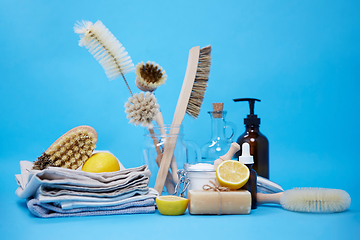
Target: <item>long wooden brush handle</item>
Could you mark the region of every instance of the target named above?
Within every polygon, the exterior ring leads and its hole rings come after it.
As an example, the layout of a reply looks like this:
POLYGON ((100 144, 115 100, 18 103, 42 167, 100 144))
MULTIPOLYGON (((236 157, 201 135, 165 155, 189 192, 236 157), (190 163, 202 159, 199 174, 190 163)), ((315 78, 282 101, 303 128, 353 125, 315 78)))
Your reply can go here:
MULTIPOLYGON (((156 120, 155 118, 157 124, 160 128, 160 131, 161 135, 166 136, 167 134, 164 128, 161 127, 164 126, 164 122, 162 113, 163 112, 159 111, 156 116, 156 120)), ((173 155, 170 167, 171 169, 172 174, 172 178, 175 184, 178 182, 178 177, 177 173, 178 169, 176 164, 176 160, 174 156, 175 155, 173 155)), ((162 156, 160 159, 160 164, 161 162, 162 156)), ((166 144, 165 145, 166 147, 166 144)))
MULTIPOLYGON (((157 156, 155 160, 155 161, 159 168, 161 164, 162 155, 163 155, 160 149, 157 145, 158 144, 158 140, 155 136, 154 137, 155 133, 153 129, 150 129, 148 130, 152 139, 156 150, 157 156)), ((170 194, 173 194, 175 191, 175 187, 173 183, 171 181, 173 181, 171 173, 168 170, 167 175, 167 179, 171 180, 169 181, 166 181, 165 183, 167 190, 170 194)))
POLYGON ((164 122, 162 112, 160 111, 156 114, 156 118, 155 119, 157 124, 160 128, 160 132, 162 135, 166 135, 166 131, 162 128, 164 126, 164 122))
POLYGON ((259 204, 272 203, 276 204, 280 204, 280 199, 283 193, 284 192, 279 192, 281 193, 269 194, 257 193, 257 203, 259 204))
POLYGON ((157 177, 155 185, 155 189, 161 194, 163 189, 166 178, 166 174, 170 166, 176 143, 177 139, 177 135, 179 132, 180 128, 173 128, 176 126, 181 124, 185 115, 186 111, 187 105, 189 101, 195 79, 198 64, 200 49, 199 45, 190 49, 189 54, 187 67, 181 91, 178 100, 173 119, 172 123, 172 127, 170 131, 170 136, 169 142, 166 146, 164 153, 159 171, 157 177))

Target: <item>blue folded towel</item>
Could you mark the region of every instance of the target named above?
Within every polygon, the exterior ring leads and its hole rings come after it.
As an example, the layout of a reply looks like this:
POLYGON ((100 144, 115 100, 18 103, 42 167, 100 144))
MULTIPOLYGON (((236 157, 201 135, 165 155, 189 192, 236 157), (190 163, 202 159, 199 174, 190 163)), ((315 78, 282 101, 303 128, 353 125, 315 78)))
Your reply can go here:
POLYGON ((108 215, 131 214, 135 214, 154 213, 155 209, 154 198, 131 202, 114 206, 104 207, 95 207, 77 208, 65 210, 55 205, 46 203, 40 203, 38 199, 34 198, 27 200, 27 205, 30 212, 34 215, 38 217, 45 218, 64 217, 83 216, 95 216, 108 215))

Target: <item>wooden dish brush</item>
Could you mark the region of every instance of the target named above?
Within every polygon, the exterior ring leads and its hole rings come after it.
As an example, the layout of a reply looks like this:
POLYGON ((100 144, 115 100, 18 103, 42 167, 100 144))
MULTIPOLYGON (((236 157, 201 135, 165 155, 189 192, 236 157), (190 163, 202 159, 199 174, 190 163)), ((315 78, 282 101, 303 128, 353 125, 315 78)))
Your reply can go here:
MULTIPOLYGON (((187 113, 194 118, 198 117, 208 83, 211 61, 211 45, 200 49, 199 45, 190 49, 189 54, 187 67, 184 79, 172 122, 172 126, 181 125, 186 112, 187 113)), ((160 168, 157 177, 155 185, 155 189, 161 194, 165 183, 167 172, 170 166, 173 154, 176 146, 177 138, 173 137, 165 146, 165 149, 160 168)), ((180 132, 178 128, 173 128, 170 132, 171 135, 176 135, 180 132)))

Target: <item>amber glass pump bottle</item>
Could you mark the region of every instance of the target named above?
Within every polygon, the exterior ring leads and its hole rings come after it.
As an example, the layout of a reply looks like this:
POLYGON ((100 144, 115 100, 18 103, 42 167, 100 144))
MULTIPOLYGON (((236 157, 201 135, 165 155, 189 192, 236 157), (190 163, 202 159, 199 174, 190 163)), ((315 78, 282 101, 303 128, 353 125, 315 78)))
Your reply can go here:
MULTIPOLYGON (((257 175, 264 177, 269 179, 269 140, 259 131, 260 119, 254 113, 255 101, 261 102, 259 99, 251 98, 239 98, 232 100, 236 102, 245 101, 249 101, 250 113, 244 120, 245 128, 245 132, 237 139, 237 143, 241 146, 245 142, 250 143, 250 153, 254 159, 253 169, 257 172, 257 175)), ((243 153, 241 148, 235 155, 236 160, 243 153)))

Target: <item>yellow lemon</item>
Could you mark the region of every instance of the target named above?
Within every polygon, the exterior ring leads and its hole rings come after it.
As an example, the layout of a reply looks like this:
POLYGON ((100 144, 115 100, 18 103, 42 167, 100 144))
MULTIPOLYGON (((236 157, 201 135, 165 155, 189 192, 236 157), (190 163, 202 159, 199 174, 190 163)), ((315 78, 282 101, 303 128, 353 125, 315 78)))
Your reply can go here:
POLYGON ((235 190, 240 188, 246 184, 249 178, 250 174, 250 172, 247 166, 246 166, 242 163, 238 161, 230 160, 226 160, 228 161, 224 161, 220 164, 219 165, 216 170, 216 176, 218 181, 220 185, 224 187, 228 187, 230 189, 235 190))
POLYGON ((156 201, 157 207, 160 213, 164 215, 181 215, 186 211, 188 204, 189 200, 185 198, 174 196, 173 196, 167 195, 169 196, 160 196, 156 198, 156 201))
POLYGON ((106 152, 99 152, 94 154, 83 164, 82 171, 95 173, 119 171, 120 169, 119 163, 116 157, 110 153, 106 152))

